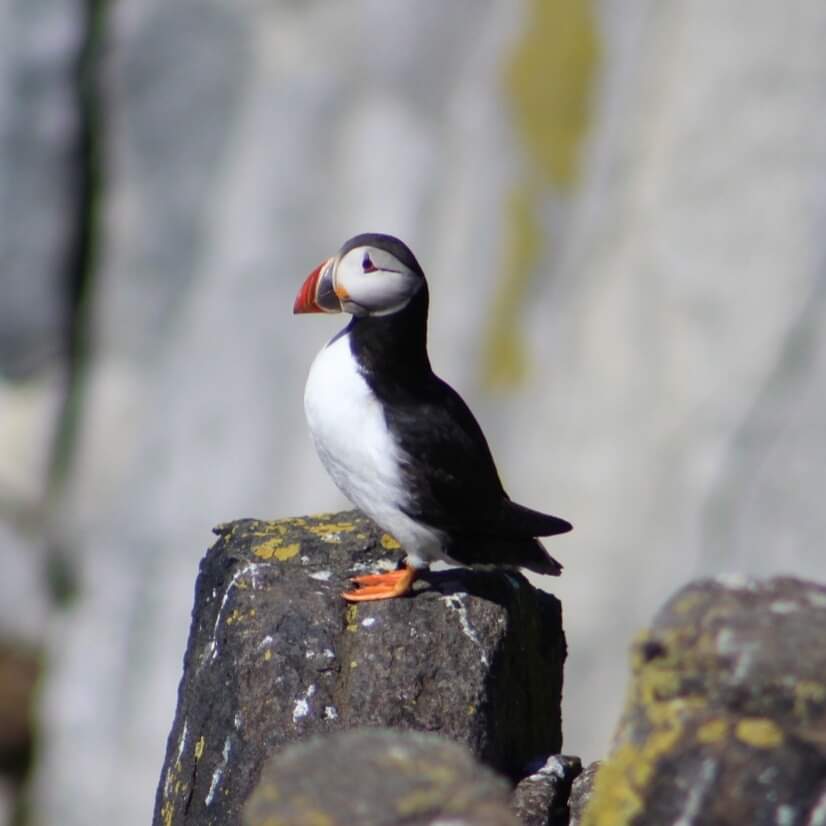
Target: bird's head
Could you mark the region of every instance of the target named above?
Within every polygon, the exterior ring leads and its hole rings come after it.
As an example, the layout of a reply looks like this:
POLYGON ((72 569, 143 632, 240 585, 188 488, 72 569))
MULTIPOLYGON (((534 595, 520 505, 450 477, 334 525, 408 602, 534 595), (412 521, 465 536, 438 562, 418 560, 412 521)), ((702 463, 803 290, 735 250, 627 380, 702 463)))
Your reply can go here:
POLYGON ((394 236, 376 234, 365 234, 349 239, 334 256, 326 260, 309 274, 299 291, 294 304, 293 313, 327 312, 331 313, 346 312, 358 317, 390 315, 404 309, 415 295, 426 287, 424 273, 409 248, 394 236))

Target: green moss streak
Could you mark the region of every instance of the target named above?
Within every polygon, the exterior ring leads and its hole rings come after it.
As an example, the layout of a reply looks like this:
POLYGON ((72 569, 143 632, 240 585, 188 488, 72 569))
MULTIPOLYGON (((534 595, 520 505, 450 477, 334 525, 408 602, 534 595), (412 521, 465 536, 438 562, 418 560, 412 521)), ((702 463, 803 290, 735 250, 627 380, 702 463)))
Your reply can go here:
POLYGON ((518 324, 521 308, 529 292, 544 245, 538 214, 545 194, 549 191, 570 189, 577 182, 582 142, 587 130, 590 100, 599 60, 599 46, 590 0, 531 0, 525 32, 505 67, 505 92, 513 111, 516 131, 525 151, 521 179, 508 198, 505 221, 506 238, 501 287, 494 302, 487 334, 483 368, 484 381, 489 387, 502 388, 517 384, 526 376, 527 364, 518 324))

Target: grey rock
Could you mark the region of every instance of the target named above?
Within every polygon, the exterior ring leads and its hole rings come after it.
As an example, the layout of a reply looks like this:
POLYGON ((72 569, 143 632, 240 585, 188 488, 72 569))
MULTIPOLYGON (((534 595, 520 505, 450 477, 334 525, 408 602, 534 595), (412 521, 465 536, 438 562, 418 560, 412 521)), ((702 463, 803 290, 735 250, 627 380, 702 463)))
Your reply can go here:
POLYGON ((520 826, 508 804, 509 784, 473 759, 468 750, 442 737, 425 733, 374 728, 360 729, 312 738, 305 743, 290 746, 266 762, 254 791, 244 810, 243 826, 265 826, 276 823, 280 826, 393 826, 401 823, 420 826, 520 826))
POLYGON ((580 826, 585 809, 592 796, 594 781, 601 762, 595 761, 583 769, 573 782, 568 802, 569 810, 569 819, 568 826, 580 826))
POLYGON ((582 770, 580 758, 563 755, 552 755, 531 773, 517 784, 513 792, 512 805, 522 826, 569 826, 569 810, 568 801, 573 783, 582 770))
POLYGON ((632 822, 637 826, 700 823, 709 826, 799 824, 820 822, 826 798, 826 587, 786 577, 763 581, 740 579, 698 581, 677 593, 658 614, 650 630, 641 635, 633 648, 633 677, 628 706, 620 724, 613 752, 598 770, 592 797, 582 818, 582 826, 595 826, 610 815, 614 822, 632 822))
POLYGON ((155 824, 235 823, 265 760, 280 748, 311 735, 368 725, 436 732, 467 746, 477 758, 515 780, 536 756, 560 750, 560 694, 565 647, 558 600, 533 588, 520 574, 460 570, 429 574, 429 582, 412 597, 349 606, 339 595, 355 571, 396 564, 399 554, 385 547, 394 544, 357 511, 269 523, 248 519, 219 527, 220 537, 201 564, 177 710, 156 799, 155 824))

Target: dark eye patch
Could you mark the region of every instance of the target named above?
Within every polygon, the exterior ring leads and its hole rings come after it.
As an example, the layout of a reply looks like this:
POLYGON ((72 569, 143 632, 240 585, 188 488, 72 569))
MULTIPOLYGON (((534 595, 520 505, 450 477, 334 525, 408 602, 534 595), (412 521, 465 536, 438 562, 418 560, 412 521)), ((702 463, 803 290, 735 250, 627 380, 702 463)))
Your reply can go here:
POLYGON ((363 257, 362 264, 363 272, 366 273, 377 271, 378 268, 374 265, 369 255, 369 253, 365 252, 363 257))

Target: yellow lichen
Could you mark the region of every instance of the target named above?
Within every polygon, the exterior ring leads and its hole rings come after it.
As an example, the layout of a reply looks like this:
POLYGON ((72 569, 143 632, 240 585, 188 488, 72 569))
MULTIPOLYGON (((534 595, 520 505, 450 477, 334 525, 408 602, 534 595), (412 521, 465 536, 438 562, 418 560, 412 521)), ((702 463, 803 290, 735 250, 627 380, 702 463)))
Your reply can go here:
POLYGON ((615 750, 607 761, 599 768, 594 781, 594 791, 590 802, 583 814, 583 826, 617 826, 631 822, 642 809, 643 800, 637 788, 629 782, 630 769, 639 759, 638 750, 630 744, 624 744, 615 750))
POLYGON ((398 550, 401 546, 399 542, 393 537, 389 534, 386 533, 381 536, 380 542, 381 546, 386 550, 398 550))
POLYGON ((728 722, 722 719, 713 719, 701 725, 696 732, 696 738, 698 743, 705 744, 710 744, 719 742, 725 739, 728 733, 728 722))
POLYGON ((262 559, 271 559, 275 550, 281 548, 283 541, 283 537, 273 537, 258 545, 253 549, 253 553, 258 557, 262 559))
POLYGON ((672 610, 675 614, 682 615, 689 613, 693 610, 708 598, 704 594, 696 592, 691 592, 682 597, 673 605, 672 610))
POLYGON ((205 737, 202 735, 197 741, 194 748, 194 756, 196 761, 199 761, 203 755, 205 750, 205 737))
POLYGON ((401 798, 396 802, 396 810, 401 817, 406 817, 438 808, 444 801, 444 792, 441 787, 414 790, 401 798))
POLYGON ((826 700, 826 688, 823 684, 813 681, 800 681, 795 684, 794 689, 795 696, 794 707, 795 715, 805 721, 812 713, 817 711, 819 707, 823 705, 826 700))
POLYGON ((675 721, 671 727, 655 729, 639 747, 628 742, 617 748, 599 770, 595 779, 593 796, 583 815, 583 826, 617 826, 630 823, 643 808, 647 788, 654 774, 657 763, 662 756, 671 753, 683 734, 683 725, 675 721))
POLYGON ((358 615, 358 605, 350 603, 348 606, 345 613, 346 630, 354 634, 358 629, 358 625, 357 621, 358 615))
MULTIPOLYGON (((679 644, 686 632, 675 630, 654 636, 646 633, 638 637, 632 650, 632 666, 634 675, 626 707, 624 726, 632 728, 630 721, 640 714, 646 716, 648 729, 640 742, 622 742, 597 773, 593 796, 583 816, 583 826, 618 826, 632 822, 644 806, 649 786, 656 773, 660 759, 672 752, 684 736, 686 721, 707 707, 707 700, 701 696, 684 696, 685 672, 691 662, 679 644)), ((633 728, 638 729, 646 724, 638 723, 633 728)), ((632 735, 620 733, 626 739, 632 735)))
POLYGON ((534 0, 529 5, 527 25, 507 67, 506 84, 509 99, 514 109, 518 131, 536 170, 550 183, 562 187, 571 186, 577 176, 583 139, 587 131, 590 101, 599 61, 599 44, 592 2, 588 0, 534 0))
POLYGON ((263 559, 270 559, 274 558, 280 561, 285 561, 296 556, 300 549, 300 543, 293 543, 282 547, 283 539, 280 537, 274 537, 269 540, 257 546, 253 551, 256 556, 263 559))
POLYGON ((775 748, 783 742, 784 736, 778 725, 768 718, 747 718, 739 721, 735 729, 735 734, 738 739, 754 748, 767 749, 775 748))
POLYGON ((325 522, 318 524, 309 526, 307 529, 309 532, 322 538, 326 536, 346 532, 350 532, 354 530, 354 524, 351 522, 325 522))
POLYGON ((297 555, 300 549, 300 544, 294 543, 280 548, 275 548, 272 555, 279 561, 285 561, 294 557, 297 555))
POLYGON ((264 661, 269 661, 272 657, 272 651, 269 649, 267 649, 264 654, 263 657, 264 661))

